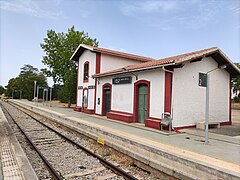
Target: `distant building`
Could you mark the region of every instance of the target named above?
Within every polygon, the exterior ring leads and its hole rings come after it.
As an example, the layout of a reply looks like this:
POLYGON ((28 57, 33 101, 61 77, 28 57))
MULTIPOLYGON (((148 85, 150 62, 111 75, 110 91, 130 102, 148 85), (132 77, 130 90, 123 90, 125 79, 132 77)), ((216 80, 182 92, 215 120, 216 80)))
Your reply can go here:
POLYGON ((199 73, 205 73, 212 71, 209 75, 210 77, 210 121, 217 121, 223 124, 231 124, 231 78, 240 75, 240 71, 220 49, 216 47, 162 59, 158 60, 141 56, 120 52, 102 48, 94 47, 81 44, 70 58, 78 63, 77 98, 77 102, 75 110, 107 117, 113 119, 131 123, 141 123, 148 127, 159 129, 163 115, 166 111, 171 115, 173 128, 195 127, 197 122, 205 121, 205 87, 200 86, 199 73), (227 65, 225 69, 217 69, 222 65, 227 65))

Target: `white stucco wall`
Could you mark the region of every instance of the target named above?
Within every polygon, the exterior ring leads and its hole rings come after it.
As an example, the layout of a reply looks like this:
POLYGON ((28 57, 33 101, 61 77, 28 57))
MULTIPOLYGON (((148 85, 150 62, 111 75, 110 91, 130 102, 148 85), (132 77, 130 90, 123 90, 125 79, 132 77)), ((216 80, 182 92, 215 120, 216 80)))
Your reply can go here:
MULTIPOLYGON (((130 84, 126 84, 112 85, 112 99, 111 110, 122 111, 122 112, 133 113, 134 91, 134 83, 140 80, 146 80, 151 82, 150 85, 150 117, 161 118, 161 113, 163 112, 164 108, 164 73, 162 70, 158 69, 158 70, 147 71, 138 73, 138 80, 136 80, 136 77, 130 74, 126 74, 121 76, 116 77, 132 76, 132 83, 130 84)), ((97 90, 97 98, 101 99, 100 103, 101 104, 96 106, 97 113, 101 115, 102 103, 102 87, 105 83, 109 83, 112 84, 112 78, 115 78, 113 77, 107 77, 105 78, 101 78, 97 90)))
POLYGON ((125 66, 137 64, 142 62, 141 61, 126 59, 127 58, 118 57, 110 55, 105 54, 101 54, 101 59, 100 70, 101 72, 105 72, 116 69, 125 67, 125 66))
POLYGON ((165 79, 165 75, 164 71, 160 69, 155 69, 157 70, 147 71, 143 72, 139 74, 139 80, 145 80, 150 81, 150 113, 149 115, 150 117, 161 118, 161 115, 164 111, 164 89, 165 79))
MULTIPOLYGON (((90 77, 95 74, 96 70, 95 71, 96 65, 96 53, 93 53, 86 49, 80 57, 79 60, 78 83, 78 86, 83 86, 83 88, 90 86, 94 86, 95 84, 95 80, 91 78, 88 79, 90 80, 86 83, 83 82, 83 71, 84 63, 89 60, 89 75, 90 77)), ((100 69, 100 73, 124 67, 130 65, 141 63, 141 61, 132 60, 124 58, 105 54, 101 54, 100 69)), ((96 90, 90 89, 89 88, 88 101, 88 109, 93 109, 94 107, 94 91, 96 90)), ((78 90, 77 94, 78 92, 77 106, 81 106, 82 104, 82 90, 78 90)))
MULTIPOLYGON (((85 61, 89 61, 89 75, 90 77, 95 74, 95 70, 96 66, 95 62, 96 58, 96 54, 89 51, 90 50, 85 50, 81 56, 80 55, 79 62, 78 79, 78 86, 83 86, 83 88, 90 86, 94 86, 95 84, 95 80, 91 78, 89 78, 89 81, 84 83, 83 80, 83 73, 84 69, 83 69, 85 61)), ((91 92, 95 91, 93 89, 89 89, 88 100, 88 109, 93 109, 94 107, 93 103, 94 99, 94 93, 91 92)), ((78 95, 77 106, 82 106, 82 90, 79 90, 78 88, 78 95)))
MULTIPOLYGON (((173 81, 173 93, 172 106, 173 110, 172 114, 173 118, 173 127, 189 126, 194 125, 198 122, 205 121, 205 87, 198 87, 199 72, 205 73, 217 67, 218 65, 212 57, 208 57, 199 62, 189 63, 182 67, 174 70, 173 81)), ((209 79, 210 87, 210 114, 209 121, 225 122, 229 120, 229 84, 230 78, 228 73, 224 70, 219 69, 210 73, 210 81, 209 79)))

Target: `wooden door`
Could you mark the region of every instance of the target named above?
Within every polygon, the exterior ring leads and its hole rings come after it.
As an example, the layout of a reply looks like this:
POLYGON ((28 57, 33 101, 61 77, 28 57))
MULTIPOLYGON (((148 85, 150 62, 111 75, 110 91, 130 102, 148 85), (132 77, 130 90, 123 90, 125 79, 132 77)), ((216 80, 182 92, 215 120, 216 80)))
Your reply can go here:
POLYGON ((148 89, 147 85, 139 85, 138 90, 138 122, 140 123, 144 123, 145 119, 147 118, 148 106, 148 89))

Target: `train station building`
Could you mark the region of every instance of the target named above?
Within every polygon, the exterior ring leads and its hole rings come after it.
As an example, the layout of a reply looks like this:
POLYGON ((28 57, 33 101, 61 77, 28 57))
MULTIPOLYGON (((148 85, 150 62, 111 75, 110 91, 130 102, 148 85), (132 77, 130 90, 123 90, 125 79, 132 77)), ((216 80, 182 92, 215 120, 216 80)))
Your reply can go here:
POLYGON ((106 116, 111 119, 132 123, 140 123, 152 128, 160 129, 161 121, 165 113, 172 118, 172 127, 176 129, 190 127, 196 127, 197 123, 205 121, 206 87, 206 74, 208 75, 209 95, 209 122, 217 122, 223 125, 231 124, 231 78, 240 76, 240 71, 224 53, 219 48, 215 47, 158 60, 151 58, 125 53, 107 49, 80 44, 70 59, 75 61, 78 65, 77 93, 76 106, 73 110, 95 115, 106 116))

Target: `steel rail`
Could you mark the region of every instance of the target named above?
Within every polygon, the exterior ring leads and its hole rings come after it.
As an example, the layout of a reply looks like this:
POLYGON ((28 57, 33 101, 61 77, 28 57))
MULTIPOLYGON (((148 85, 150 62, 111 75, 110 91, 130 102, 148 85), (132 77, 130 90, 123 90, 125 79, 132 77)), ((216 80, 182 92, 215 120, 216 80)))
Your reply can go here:
MULTIPOLYGON (((52 128, 43 123, 28 113, 18 108, 20 107, 28 111, 31 111, 27 109, 26 108, 11 102, 8 103, 12 105, 12 106, 16 108, 27 115, 35 120, 44 126, 48 128, 63 138, 84 151, 88 154, 96 158, 105 166, 113 171, 117 174, 128 180, 137 180, 137 178, 136 178, 130 174, 126 172, 120 168, 116 166, 110 162, 104 159, 100 156, 96 154, 93 153, 93 152, 70 139, 52 128)), ((45 117, 35 112, 31 112, 39 116, 45 117)))
POLYGON ((59 180, 64 180, 64 178, 58 174, 58 173, 52 166, 40 151, 34 144, 31 139, 23 130, 20 126, 15 120, 5 107, 2 104, 2 107, 9 116, 17 126, 20 130, 21 132, 25 137, 29 143, 34 149, 38 154, 43 161, 47 167, 50 173, 53 177, 54 179, 59 180))

